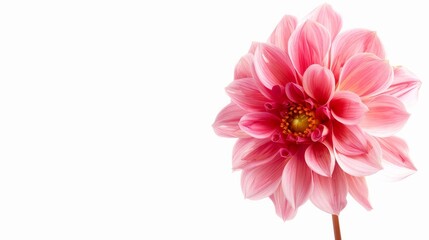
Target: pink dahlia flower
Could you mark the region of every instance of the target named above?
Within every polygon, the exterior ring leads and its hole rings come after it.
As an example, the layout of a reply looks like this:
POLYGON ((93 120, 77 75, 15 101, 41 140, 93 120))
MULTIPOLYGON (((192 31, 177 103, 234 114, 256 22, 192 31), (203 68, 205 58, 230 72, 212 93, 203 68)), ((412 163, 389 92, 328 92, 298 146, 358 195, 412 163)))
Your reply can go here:
POLYGON ((293 218, 298 208, 308 200, 322 210, 337 216, 346 205, 346 197, 348 193, 366 209, 371 209, 365 177, 381 170, 384 163, 412 170, 416 170, 409 158, 407 145, 403 140, 392 135, 402 128, 409 117, 405 104, 407 99, 416 97, 421 82, 404 67, 392 67, 386 59, 383 47, 375 32, 363 29, 354 29, 341 32, 342 19, 330 6, 325 4, 314 10, 303 23, 299 24, 294 16, 285 16, 279 23, 266 43, 253 43, 249 52, 240 59, 235 69, 234 80, 225 90, 233 101, 220 111, 213 125, 215 131, 219 136, 239 138, 233 150, 233 169, 242 170, 241 185, 245 197, 252 199, 270 198, 274 203, 277 214, 285 220, 293 218))

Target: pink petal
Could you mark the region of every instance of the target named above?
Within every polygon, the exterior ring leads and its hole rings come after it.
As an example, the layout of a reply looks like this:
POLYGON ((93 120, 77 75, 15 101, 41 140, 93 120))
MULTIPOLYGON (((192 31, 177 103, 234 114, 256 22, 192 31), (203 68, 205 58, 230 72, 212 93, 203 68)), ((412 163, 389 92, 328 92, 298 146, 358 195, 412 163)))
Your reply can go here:
POLYGON ((335 121, 333 123, 333 143, 334 147, 339 153, 353 156, 354 155, 360 155, 368 152, 369 147, 367 139, 364 133, 359 127, 351 125, 352 126, 347 126, 335 121))
MULTIPOLYGON (((255 64, 252 64, 252 70, 251 68, 253 78, 254 80, 255 89, 257 89, 261 94, 262 95, 268 99, 274 100, 272 98, 272 88, 267 88, 262 82, 258 76, 257 72, 256 74, 255 64)), ((259 47, 259 42, 258 45, 259 47)))
POLYGON ((251 199, 256 200, 264 198, 269 196, 273 194, 277 189, 280 185, 282 174, 286 163, 285 159, 278 155, 278 157, 274 158, 270 161, 260 165, 253 168, 243 169, 241 177, 241 184, 243 193, 245 197, 251 199))
POLYGON ((370 53, 361 53, 350 58, 345 64, 340 74, 339 87, 340 90, 346 90, 354 92, 361 97, 373 96, 386 90, 390 85, 393 80, 393 70, 387 61, 379 58, 375 55, 370 53))
POLYGON ((303 103, 306 97, 305 96, 303 88, 299 85, 295 83, 287 83, 285 87, 285 93, 288 99, 293 102, 296 103, 303 103))
POLYGON ((346 197, 347 195, 347 184, 344 172, 338 167, 336 167, 331 177, 327 177, 321 176, 317 174, 313 174, 314 188, 313 192, 311 196, 311 200, 315 206, 324 211, 328 213, 337 215, 343 210, 347 203, 346 197))
POLYGON ((294 218, 297 212, 297 210, 290 205, 287 201, 283 192, 283 190, 281 186, 279 186, 275 192, 270 196, 270 198, 274 204, 276 211, 277 215, 283 219, 285 221, 294 218))
POLYGON ((264 139, 247 138, 243 138, 238 140, 234 146, 233 151, 232 164, 233 170, 242 169, 250 169, 270 161, 274 158, 278 157, 279 153, 283 158, 285 157, 281 155, 282 151, 283 145, 276 143, 272 142, 270 138, 264 139))
POLYGON ((226 92, 231 98, 231 100, 243 109, 249 111, 261 111, 265 110, 265 103, 269 100, 263 95, 260 92, 255 84, 255 80, 252 78, 241 78, 243 79, 238 79, 231 82, 229 86, 226 87, 226 92))
POLYGON ((394 79, 390 87, 382 94, 391 95, 396 97, 400 100, 406 104, 411 104, 416 102, 421 84, 421 81, 412 73, 407 69, 403 67, 394 67, 394 79))
POLYGON ((241 138, 236 141, 236 142, 233 148, 232 161, 232 166, 233 170, 241 169, 244 163, 245 165, 246 161, 243 161, 243 156, 249 151, 249 147, 253 146, 254 145, 259 141, 264 141, 264 140, 252 138, 241 138))
POLYGON ((243 160, 249 161, 249 162, 261 160, 265 159, 269 159, 278 154, 279 154, 281 149, 282 149, 283 145, 276 143, 275 143, 269 139, 262 139, 257 141, 257 143, 252 146, 248 146, 247 149, 247 153, 242 156, 243 160))
POLYGON ((382 151, 382 155, 383 159, 397 166, 405 168, 416 171, 417 170, 411 161, 408 152, 408 147, 405 141, 397 137, 391 136, 393 137, 380 138, 376 138, 381 147, 382 151))
POLYGON ((384 60, 385 54, 382 44, 379 39, 375 32, 364 29, 354 29, 341 33, 337 36, 332 44, 331 53, 331 68, 334 74, 336 79, 339 79, 341 69, 348 59, 357 54, 366 52, 368 53, 372 53, 384 60))
POLYGON ((215 120, 212 126, 216 134, 223 137, 229 137, 244 138, 250 136, 245 133, 239 128, 238 123, 242 116, 248 112, 238 107, 235 103, 230 103, 220 111, 215 120))
POLYGON ((311 170, 307 166, 305 162, 304 157, 302 153, 297 153, 287 163, 282 176, 282 185, 285 196, 287 200, 293 208, 297 208, 307 201, 313 190, 313 175, 311 170))
POLYGON ((335 152, 337 162, 341 169, 347 173, 354 176, 366 176, 371 175, 377 172, 382 169, 381 160, 381 149, 378 143, 371 137, 367 136, 368 144, 368 148, 369 146, 368 152, 357 155, 347 155, 339 152, 335 152))
POLYGON ((313 20, 323 25, 328 30, 330 34, 332 39, 334 39, 341 29, 342 25, 342 20, 340 15, 334 11, 332 7, 328 4, 324 4, 312 11, 309 16, 309 19, 313 20))
POLYGON ((250 168, 261 165, 262 164, 266 161, 270 160, 272 158, 261 158, 249 160, 244 159, 244 157, 248 155, 253 149, 256 149, 268 142, 271 142, 270 139, 265 139, 245 138, 241 138, 236 141, 236 142, 233 149, 232 160, 232 164, 233 170, 248 168, 250 168))
POLYGON ((248 78, 252 78, 252 70, 253 58, 253 54, 247 54, 243 56, 236 65, 234 73, 234 79, 248 78))
POLYGON ((345 174, 347 182, 348 188, 348 190, 352 197, 366 209, 371 211, 372 207, 368 198, 368 190, 366 181, 364 177, 357 177, 346 174, 345 174))
POLYGON ((288 43, 290 36, 295 29, 297 24, 297 20, 296 17, 287 15, 285 16, 284 16, 275 29, 268 40, 269 43, 271 43, 279 48, 285 52, 288 52, 288 43))
POLYGON ((239 123, 239 127, 246 133, 253 137, 262 139, 263 138, 269 138, 275 131, 279 129, 281 121, 281 119, 275 115, 267 112, 257 112, 253 113, 249 113, 243 116, 239 123))
POLYGON ((386 95, 380 95, 373 98, 366 103, 369 109, 366 113, 361 123, 360 122, 360 127, 372 135, 382 137, 390 136, 400 130, 404 126, 408 119, 409 115, 406 111, 405 107, 401 101, 394 97, 386 95))
POLYGON ((313 64, 326 65, 327 59, 327 55, 329 51, 331 41, 331 37, 327 29, 318 23, 311 20, 307 20, 304 24, 297 28, 292 34, 289 41, 289 51, 290 57, 295 68, 300 75, 303 75, 305 71, 309 66, 313 64))
POLYGON ((316 100, 316 102, 322 105, 328 102, 331 98, 334 92, 335 84, 335 80, 332 72, 328 69, 320 65, 314 64, 307 68, 303 76, 302 84, 305 91, 309 96, 316 100))
POLYGON ((329 129, 323 124, 319 124, 315 130, 311 133, 311 140, 314 142, 319 142, 324 141, 324 140, 328 134, 329 133, 329 129))
POLYGON ((260 43, 255 53, 254 60, 254 65, 256 73, 263 85, 269 89, 276 85, 284 86, 287 82, 296 82, 296 78, 293 66, 288 56, 285 52, 278 48, 267 44, 260 43))
POLYGON ((305 160, 309 168, 318 174, 324 176, 329 177, 331 176, 335 166, 335 161, 333 153, 332 148, 325 145, 325 144, 318 142, 312 144, 306 149, 305 154, 305 160))
POLYGON ((362 102, 359 96, 352 92, 344 91, 338 91, 330 102, 329 105, 331 110, 331 114, 333 115, 336 120, 346 125, 355 125, 359 123, 362 119, 364 115, 368 110, 368 107, 364 104, 362 102))

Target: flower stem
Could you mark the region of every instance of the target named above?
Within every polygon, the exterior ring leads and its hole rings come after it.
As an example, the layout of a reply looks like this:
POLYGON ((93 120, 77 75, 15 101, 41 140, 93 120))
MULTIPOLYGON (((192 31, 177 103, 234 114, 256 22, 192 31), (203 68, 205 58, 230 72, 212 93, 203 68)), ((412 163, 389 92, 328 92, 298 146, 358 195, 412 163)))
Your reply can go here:
POLYGON ((341 234, 339 222, 339 218, 338 215, 334 215, 333 213, 332 218, 333 226, 335 238, 335 240, 341 240, 341 234))

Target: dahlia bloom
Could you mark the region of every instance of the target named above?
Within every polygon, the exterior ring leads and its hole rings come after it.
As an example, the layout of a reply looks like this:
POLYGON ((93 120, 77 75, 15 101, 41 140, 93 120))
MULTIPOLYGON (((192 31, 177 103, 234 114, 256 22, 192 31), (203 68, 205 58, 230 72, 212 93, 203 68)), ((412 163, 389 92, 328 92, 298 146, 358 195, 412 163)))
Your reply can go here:
POLYGON ((381 170, 385 164, 416 170, 409 157, 407 144, 401 139, 392 135, 404 126, 409 117, 405 106, 410 98, 416 98, 421 82, 404 67, 392 67, 386 59, 383 46, 375 32, 364 29, 354 29, 341 32, 342 18, 328 4, 316 8, 300 25, 295 17, 286 14, 265 43, 253 43, 248 53, 241 58, 235 67, 234 80, 225 88, 232 102, 220 111, 213 125, 214 131, 220 136, 238 138, 233 150, 232 169, 242 170, 241 181, 242 190, 246 198, 255 199, 270 198, 274 204, 277 215, 286 220, 294 217, 298 208, 308 200, 323 211, 336 215, 346 206, 348 193, 367 210, 371 209, 365 177, 381 170))

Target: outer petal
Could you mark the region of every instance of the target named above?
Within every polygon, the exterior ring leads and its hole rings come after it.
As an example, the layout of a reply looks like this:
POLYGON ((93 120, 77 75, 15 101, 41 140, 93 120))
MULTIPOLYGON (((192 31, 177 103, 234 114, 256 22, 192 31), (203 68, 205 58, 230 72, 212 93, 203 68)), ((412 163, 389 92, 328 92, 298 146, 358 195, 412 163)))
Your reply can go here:
POLYGON ((376 55, 368 53, 362 53, 354 56, 346 62, 340 74, 339 87, 340 90, 346 90, 351 91, 362 97, 373 96, 384 91, 389 87, 393 80, 393 70, 387 61, 379 58, 376 55))
POLYGON ((338 215, 341 211, 346 206, 347 202, 346 198, 347 194, 347 184, 344 172, 338 167, 336 167, 333 173, 332 177, 326 177, 315 174, 313 176, 314 185, 314 189, 311 197, 311 201, 320 209, 331 214, 338 215))
POLYGON ((348 188, 348 190, 352 197, 366 209, 371 211, 372 207, 368 198, 368 190, 366 181, 364 177, 357 177, 346 174, 345 174, 347 182, 348 188))
POLYGON ((406 111, 405 107, 402 102, 394 97, 386 95, 380 95, 371 99, 367 104, 369 111, 365 115, 361 123, 360 122, 360 127, 372 135, 382 137, 390 136, 400 130, 408 120, 409 115, 406 111))
POLYGON ((319 142, 317 142, 312 144, 306 149, 305 154, 305 160, 309 168, 318 174, 323 176, 330 177, 334 171, 335 163, 334 155, 331 147, 329 147, 319 142))
POLYGON ((333 95, 335 86, 335 80, 332 72, 328 69, 320 65, 314 64, 307 68, 303 76, 303 82, 302 82, 305 92, 317 102, 322 105, 326 103, 330 100, 333 95))
POLYGON ((297 20, 296 17, 287 15, 285 16, 284 16, 275 29, 268 40, 268 42, 272 43, 273 44, 282 50, 286 52, 288 52, 288 43, 290 36, 295 29, 297 24, 297 20))
POLYGON ((313 20, 323 25, 328 30, 330 34, 332 39, 334 39, 341 29, 342 25, 342 20, 340 15, 334 11, 332 7, 328 4, 324 4, 312 11, 309 16, 309 19, 313 20))
POLYGON ((232 160, 232 164, 233 170, 251 168, 258 166, 266 162, 271 160, 277 153, 281 147, 274 143, 269 139, 242 138, 237 140, 235 144, 233 149, 232 160), (264 152, 257 156, 251 153, 254 151, 261 150, 262 152, 267 143, 271 143, 272 151, 272 156, 264 152))
POLYGON ((238 123, 241 117, 248 112, 239 107, 234 103, 230 103, 220 111, 215 120, 212 126, 216 134, 223 137, 233 137, 240 138, 251 137, 245 133, 239 128, 238 123))
POLYGON ((269 138, 277 129, 278 131, 281 121, 281 119, 275 115, 267 112, 257 112, 255 113, 249 113, 243 116, 239 122, 239 126, 242 130, 248 134, 253 137, 262 139, 263 138, 269 138))
POLYGON ((277 189, 280 185, 281 179, 285 164, 286 164, 286 160, 278 154, 277 157, 256 167, 242 170, 241 183, 243 193, 246 198, 257 200, 267 197, 273 194, 277 189))
POLYGON ((368 143, 369 148, 367 152, 359 155, 346 155, 335 151, 337 163, 338 163, 342 170, 351 175, 356 176, 366 176, 371 175, 377 172, 382 169, 381 160, 381 149, 378 143, 371 137, 367 135, 368 143))
POLYGON ((351 156, 356 155, 360 155, 368 152, 369 147, 367 139, 365 135, 359 127, 355 126, 346 126, 338 122, 333 121, 333 143, 334 147, 339 153, 351 156))
POLYGON ((377 35, 374 31, 363 29, 352 29, 339 34, 335 39, 332 44, 331 53, 331 69, 338 80, 341 70, 341 69, 348 59, 357 54, 366 52, 368 53, 372 53, 384 60, 385 54, 382 44, 377 35))
POLYGON ((270 198, 274 204, 276 211, 277 215, 283 219, 285 221, 291 219, 296 215, 297 211, 297 209, 293 208, 287 201, 284 194, 283 190, 281 186, 279 186, 275 192, 270 196, 270 198))
POLYGON ((287 82, 296 82, 296 78, 293 66, 289 58, 285 52, 280 49, 273 46, 261 43, 258 47, 255 53, 254 62, 255 71, 263 85, 269 89, 276 85, 284 86, 287 82))
POLYGON ((248 53, 242 57, 236 65, 234 73, 234 79, 248 78, 252 78, 252 70, 253 58, 253 54, 248 53))
POLYGON ((408 147, 405 141, 397 137, 391 136, 393 137, 381 138, 376 138, 381 147, 383 160, 385 160, 397 166, 405 168, 412 170, 417 170, 411 161, 408 152, 408 147))
POLYGON ((331 37, 327 29, 318 23, 311 20, 307 20, 304 24, 297 28, 292 34, 289 41, 289 51, 290 57, 295 68, 300 75, 303 75, 305 71, 310 65, 315 64, 326 65, 327 59, 327 55, 329 51, 331 41, 331 37))
POLYGON ((253 78, 242 78, 231 82, 229 86, 226 87, 226 93, 230 96, 232 101, 245 110, 250 111, 261 111, 265 110, 265 103, 269 100, 263 95, 259 91, 257 87, 253 78))
POLYGON ((390 87, 382 94, 391 95, 396 97, 406 104, 410 104, 414 103, 417 99, 418 95, 418 91, 421 85, 421 81, 412 73, 404 67, 394 67, 394 79, 390 87))
POLYGON ((307 166, 304 159, 303 153, 299 152, 291 158, 286 165, 282 177, 282 185, 285 196, 287 200, 293 208, 297 208, 307 201, 313 190, 313 175, 311 170, 307 166))
POLYGON ((233 154, 232 161, 233 170, 242 169, 248 169, 253 168, 270 161, 274 158, 279 154, 281 155, 283 151, 282 149, 283 145, 272 142, 271 139, 242 138, 238 140, 234 146, 233 150, 233 154))
POLYGON ((364 104, 362 102, 359 96, 352 92, 344 91, 340 91, 335 94, 333 98, 329 104, 332 114, 336 120, 344 124, 349 125, 355 125, 359 123, 364 116, 364 114, 368 111, 368 107, 364 104))

